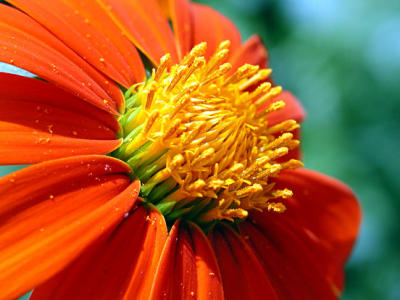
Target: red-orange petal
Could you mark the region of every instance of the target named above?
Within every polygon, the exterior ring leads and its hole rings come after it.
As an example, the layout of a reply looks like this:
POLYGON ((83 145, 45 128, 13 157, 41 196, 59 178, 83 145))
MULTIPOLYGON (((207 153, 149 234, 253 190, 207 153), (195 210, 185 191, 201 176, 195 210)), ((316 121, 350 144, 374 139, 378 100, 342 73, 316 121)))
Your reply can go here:
MULTIPOLYGON (((304 169, 299 169, 295 170, 282 172, 276 181, 278 189, 284 187, 293 190, 294 196, 285 202, 287 209, 280 217, 291 230, 296 229, 297 236, 302 236, 307 245, 318 259, 322 272, 336 287, 337 291, 342 289, 343 266, 349 255, 358 233, 361 219, 361 212, 356 197, 348 187, 339 181, 316 172, 304 169)), ((256 218, 262 218, 261 215, 256 218)))
POLYGON ((110 15, 126 36, 156 65, 158 65, 160 58, 170 52, 173 62, 176 63, 178 58, 173 34, 169 26, 168 22, 156 0, 99 0, 110 15))
POLYGON ((252 35, 246 42, 241 45, 231 57, 230 61, 232 65, 232 70, 235 70, 241 66, 247 63, 248 64, 257 65, 261 68, 267 68, 268 53, 266 48, 263 43, 261 39, 258 35, 252 35))
MULTIPOLYGON (((292 243, 292 248, 296 249, 305 262, 309 267, 305 275, 298 261, 292 261, 292 257, 288 257, 288 253, 283 250, 273 243, 273 239, 269 237, 269 235, 265 228, 261 231, 257 227, 257 225, 247 221, 239 225, 241 234, 246 237, 246 242, 252 247, 272 283, 280 299, 284 300, 301 299, 327 299, 333 295, 331 290, 323 276, 319 272, 315 272, 315 277, 310 278, 308 270, 315 271, 315 262, 308 259, 309 253, 305 253, 301 252, 303 248, 297 248, 297 240, 289 240, 288 243, 292 243), (327 291, 324 294, 320 292, 321 287, 325 287, 327 291), (325 298, 327 293, 328 298, 325 298)), ((290 236, 286 236, 285 231, 276 234, 283 234, 283 238, 290 238, 290 236)))
POLYGON ((225 299, 230 300, 241 300, 244 296, 248 299, 278 299, 269 279, 259 260, 255 254, 252 248, 247 245, 244 239, 228 226, 219 226, 212 231, 209 237, 214 248, 221 272, 223 282, 225 299))
POLYGON ((135 47, 122 35, 120 30, 99 4, 95 1, 84 0, 82 1, 73 1, 69 0, 63 1, 20 0, 12 0, 9 2, 21 9, 45 27, 67 45, 97 69, 127 88, 134 83, 143 80, 145 76, 143 65, 135 47))
POLYGON ((103 109, 113 113, 117 113, 117 109, 123 107, 123 96, 118 86, 87 63, 80 57, 51 34, 43 27, 31 18, 17 9, 4 5, 0 5, 0 61, 15 65, 19 67, 27 70, 61 87, 67 91, 103 109))
POLYGON ((234 24, 227 18, 214 9, 208 6, 200 4, 193 3, 191 8, 193 19, 193 46, 203 42, 207 42, 207 49, 206 58, 209 58, 214 52, 222 41, 230 40, 231 44, 230 49, 230 56, 240 47, 241 41, 240 33, 234 24))
POLYGON ((142 206, 137 209, 123 221, 114 233, 104 238, 96 244, 89 248, 76 260, 70 266, 42 285, 35 289, 30 299, 149 299, 149 294, 156 268, 167 237, 167 228, 163 217, 155 210, 148 211, 142 206))
POLYGON ((119 160, 104 156, 81 156, 72 158, 56 160, 35 165, 10 174, 0 179, 0 193, 2 197, 0 208, 0 298, 5 299, 15 298, 31 289, 49 278, 62 269, 82 252, 86 247, 100 236, 118 224, 136 201, 139 190, 139 182, 131 183, 128 175, 129 167, 119 160))
POLYGON ((173 226, 162 254, 161 258, 153 286, 151 299, 155 300, 162 299, 181 300, 190 299, 204 300, 211 299, 224 299, 220 273, 216 259, 212 249, 206 237, 200 228, 192 223, 183 225, 178 222, 173 226))
POLYGON ((192 46, 192 17, 191 6, 189 0, 169 0, 169 14, 171 18, 175 36, 176 40, 178 55, 180 60, 191 50, 192 46))
POLYGON ((202 231, 197 225, 190 223, 189 228, 192 241, 193 242, 196 255, 196 265, 198 286, 197 295, 197 300, 206 300, 211 298, 217 300, 224 299, 223 288, 220 271, 218 265, 215 254, 207 238, 202 231))
POLYGON ((240 224, 240 234, 246 237, 246 243, 253 249, 257 256, 280 299, 283 300, 316 299, 316 297, 312 291, 312 286, 317 283, 310 282, 296 269, 296 265, 291 263, 285 255, 267 238, 267 234, 264 234, 250 222, 246 221, 240 224))
MULTIPOLYGON (((325 275, 320 268, 320 264, 323 264, 313 252, 307 247, 306 240, 303 239, 301 234, 297 234, 296 228, 293 230, 288 227, 279 216, 269 215, 259 215, 255 213, 250 220, 254 225, 286 259, 287 263, 290 264, 298 275, 307 282, 305 288, 308 288, 308 294, 314 295, 310 299, 337 299, 334 287, 330 284, 325 275)), ((261 254, 259 260, 262 261, 261 254)), ((243 231, 244 235, 246 232, 244 229, 243 231)), ((248 232, 251 237, 251 232, 248 232)))
POLYGON ((32 133, 18 132, 14 130, 7 130, 0 133, 0 164, 4 165, 21 164, 29 164, 46 161, 57 158, 88 154, 106 154, 117 148, 122 142, 118 140, 98 140, 76 139, 63 137, 50 134, 40 133, 36 135, 32 135, 32 133))
POLYGON ((116 139, 116 133, 120 127, 114 116, 95 107, 52 85, 39 80, 4 73, 0 73, 0 164, 29 164, 62 157, 86 154, 107 154, 120 145, 121 141, 116 139))

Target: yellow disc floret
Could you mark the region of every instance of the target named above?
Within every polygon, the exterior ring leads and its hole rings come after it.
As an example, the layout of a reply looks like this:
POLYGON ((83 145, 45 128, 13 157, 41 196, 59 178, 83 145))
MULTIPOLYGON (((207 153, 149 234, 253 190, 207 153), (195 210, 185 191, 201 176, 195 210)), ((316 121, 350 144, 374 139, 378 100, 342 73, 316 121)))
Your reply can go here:
POLYGON ((269 178, 275 177, 284 169, 296 168, 302 165, 298 160, 289 160, 282 162, 281 158, 299 144, 291 132, 299 127, 296 121, 288 120, 272 126, 268 126, 268 115, 284 107, 285 102, 275 100, 281 91, 281 87, 272 85, 266 80, 271 73, 271 69, 260 69, 256 66, 246 64, 234 71, 229 63, 225 63, 228 53, 229 41, 224 41, 207 63, 204 57, 207 43, 198 44, 178 65, 170 66, 170 56, 166 55, 161 60, 158 69, 154 70, 146 82, 133 86, 126 94, 127 110, 121 120, 124 142, 115 155, 128 162, 135 174, 142 182, 141 194, 145 200, 156 205, 168 219, 173 219, 184 215, 201 223, 221 219, 245 218, 251 209, 265 209, 282 212, 286 209, 277 199, 290 197, 292 193, 288 189, 277 190, 269 178))

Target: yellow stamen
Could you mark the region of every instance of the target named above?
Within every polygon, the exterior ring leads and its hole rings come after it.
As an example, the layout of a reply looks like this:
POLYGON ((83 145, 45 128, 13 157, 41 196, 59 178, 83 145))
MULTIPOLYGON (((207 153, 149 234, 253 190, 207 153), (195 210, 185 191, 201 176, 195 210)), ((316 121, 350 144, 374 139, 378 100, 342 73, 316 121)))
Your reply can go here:
POLYGON ((276 198, 287 198, 292 196, 292 192, 287 189, 277 190, 269 178, 278 176, 282 170, 301 167, 303 163, 293 159, 281 162, 284 156, 299 143, 290 132, 300 127, 295 120, 287 120, 269 127, 266 119, 270 113, 282 109, 285 104, 284 99, 276 101, 276 97, 281 93, 282 87, 272 87, 270 82, 265 82, 272 70, 246 64, 228 75, 232 66, 225 62, 228 55, 229 41, 224 41, 207 63, 204 57, 206 50, 206 43, 199 44, 185 57, 179 65, 170 66, 171 58, 169 54, 162 58, 158 69, 153 71, 148 81, 135 87, 132 91, 134 99, 132 106, 127 108, 133 116, 124 118, 125 137, 121 158, 126 159, 142 182, 142 193, 162 210, 167 217, 188 211, 200 222, 207 222, 217 219, 225 219, 246 218, 250 209, 265 209, 275 212, 285 212, 285 206, 280 202, 276 202, 276 198), (248 91, 250 87, 255 87, 253 91, 248 91))

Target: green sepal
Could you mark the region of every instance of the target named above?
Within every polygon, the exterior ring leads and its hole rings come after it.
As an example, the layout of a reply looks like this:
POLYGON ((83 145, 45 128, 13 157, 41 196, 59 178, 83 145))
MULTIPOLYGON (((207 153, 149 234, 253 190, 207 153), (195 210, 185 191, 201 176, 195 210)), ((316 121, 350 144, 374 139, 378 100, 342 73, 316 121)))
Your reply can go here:
POLYGON ((173 178, 169 178, 152 189, 151 189, 147 191, 143 191, 146 195, 146 192, 148 196, 147 200, 153 203, 156 203, 160 201, 166 197, 169 194, 178 188, 177 184, 173 178))
POLYGON ((141 132, 142 128, 145 125, 141 125, 137 127, 132 131, 125 137, 122 145, 112 153, 114 157, 120 158, 121 159, 125 161, 127 157, 126 156, 125 151, 131 141, 141 132))
POLYGON ((141 181, 145 183, 155 174, 160 170, 164 168, 165 168, 166 162, 166 157, 163 155, 168 151, 166 150, 161 152, 157 155, 153 157, 144 164, 140 165, 142 166, 136 170, 137 175, 141 180, 141 181))
POLYGON ((184 217, 186 217, 188 212, 192 209, 194 208, 192 207, 187 207, 189 208, 176 209, 172 210, 168 215, 165 215, 165 217, 168 222, 172 222, 179 218, 184 217))
POLYGON ((164 216, 172 212, 173 208, 175 207, 176 201, 171 201, 169 202, 165 202, 163 203, 161 202, 155 205, 158 209, 164 216))

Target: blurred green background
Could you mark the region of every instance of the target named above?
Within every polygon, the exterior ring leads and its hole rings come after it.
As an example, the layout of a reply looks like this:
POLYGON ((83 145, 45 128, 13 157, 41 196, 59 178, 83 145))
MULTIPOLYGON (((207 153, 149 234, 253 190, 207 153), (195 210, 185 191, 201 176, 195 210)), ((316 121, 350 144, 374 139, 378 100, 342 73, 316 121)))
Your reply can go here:
MULTIPOLYGON (((205 3, 216 8, 235 22, 241 31, 244 40, 254 33, 259 33, 267 45, 275 81, 294 93, 301 100, 309 115, 303 126, 303 148, 306 167, 336 177, 350 185, 359 197, 363 210, 363 222, 360 236, 353 254, 347 266, 346 290, 342 298, 346 300, 360 299, 371 300, 380 299, 395 300, 400 299, 400 220, 397 215, 400 210, 400 154, 400 0, 203 0, 202 0, 197 2, 205 3)), ((16 169, 11 167, 0 167, 0 175, 16 169)), ((5 70, 4 64, 0 69, 5 70)))
POLYGON ((303 146, 305 166, 340 179, 352 187, 358 196, 363 210, 363 222, 360 236, 353 254, 347 266, 346 289, 342 299, 349 300, 357 299, 370 300, 382 299, 400 300, 400 220, 397 214, 400 210, 400 39, 400 0, 219 0, 202 0, 200 1, 216 8, 235 22, 241 31, 244 40, 254 33, 260 33, 268 48, 275 81, 295 94, 305 106, 308 116, 303 126, 303 146))

